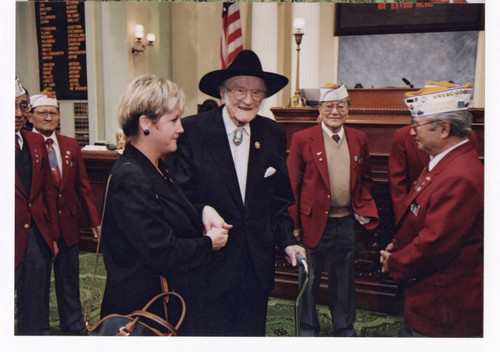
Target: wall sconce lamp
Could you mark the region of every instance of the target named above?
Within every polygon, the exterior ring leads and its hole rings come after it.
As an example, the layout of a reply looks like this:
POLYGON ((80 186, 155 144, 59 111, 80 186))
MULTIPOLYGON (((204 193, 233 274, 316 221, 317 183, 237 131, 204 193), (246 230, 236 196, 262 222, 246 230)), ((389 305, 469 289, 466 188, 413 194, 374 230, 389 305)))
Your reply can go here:
MULTIPOLYGON (((143 52, 146 50, 146 46, 142 41, 142 40, 144 36, 144 26, 138 23, 135 27, 135 33, 136 41, 132 47, 131 52, 134 54, 138 54, 143 52)), ((147 45, 152 47, 156 38, 154 33, 148 33, 146 36, 147 45)))
POLYGON ((295 86, 295 91, 294 95, 290 98, 289 102, 288 107, 306 107, 306 99, 300 95, 299 84, 299 59, 300 45, 304 34, 301 30, 305 27, 305 20, 302 18, 295 18, 293 21, 293 26, 295 27, 296 31, 293 33, 297 47, 296 49, 297 53, 296 79, 295 86))

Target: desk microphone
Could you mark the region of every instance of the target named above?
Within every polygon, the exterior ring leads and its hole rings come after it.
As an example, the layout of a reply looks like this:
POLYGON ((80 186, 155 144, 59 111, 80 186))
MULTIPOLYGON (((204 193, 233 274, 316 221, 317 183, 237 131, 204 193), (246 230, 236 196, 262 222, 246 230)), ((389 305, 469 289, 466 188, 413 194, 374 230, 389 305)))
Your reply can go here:
POLYGON ((403 77, 402 80, 403 82, 411 88, 414 88, 413 84, 411 84, 411 82, 407 80, 407 79, 403 77))

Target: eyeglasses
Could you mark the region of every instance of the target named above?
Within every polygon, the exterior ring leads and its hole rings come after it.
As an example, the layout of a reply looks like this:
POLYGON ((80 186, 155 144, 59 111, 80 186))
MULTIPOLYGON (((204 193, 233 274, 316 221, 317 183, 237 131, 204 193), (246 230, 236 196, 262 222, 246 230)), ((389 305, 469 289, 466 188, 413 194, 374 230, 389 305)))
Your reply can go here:
POLYGON ((421 124, 417 124, 415 121, 411 121, 410 126, 411 124, 412 129, 416 130, 419 127, 423 126, 437 122, 441 121, 439 120, 435 120, 425 123, 421 124))
POLYGON ((241 100, 245 98, 250 91, 250 93, 251 98, 255 101, 261 101, 265 96, 265 91, 263 90, 258 89, 250 90, 242 88, 229 89, 227 86, 223 86, 233 95, 233 97, 238 100, 241 100))
POLYGON ((55 117, 59 116, 59 111, 34 111, 38 116, 42 118, 46 118, 49 114, 51 117, 55 117))
POLYGON ((29 111, 31 107, 29 103, 16 103, 15 106, 16 111, 19 108, 23 113, 29 112, 29 111))
POLYGON ((325 103, 321 104, 321 106, 325 112, 330 112, 334 110, 335 107, 338 111, 343 111, 347 108, 348 104, 347 102, 341 102, 339 103, 325 103))

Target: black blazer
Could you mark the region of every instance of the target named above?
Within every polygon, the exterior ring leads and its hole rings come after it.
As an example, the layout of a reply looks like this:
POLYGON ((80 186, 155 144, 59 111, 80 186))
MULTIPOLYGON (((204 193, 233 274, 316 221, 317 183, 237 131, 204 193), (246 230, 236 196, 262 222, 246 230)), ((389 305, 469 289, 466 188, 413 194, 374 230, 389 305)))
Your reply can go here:
POLYGON ((274 280, 275 245, 278 244, 282 249, 297 242, 293 236, 293 223, 287 210, 294 202, 286 162, 286 139, 284 131, 278 123, 265 117, 258 116, 250 123, 251 135, 245 204, 242 201, 235 169, 222 117, 222 107, 207 112, 182 119, 184 131, 178 142, 178 150, 166 158, 170 169, 192 203, 201 203, 213 206, 226 221, 234 226, 230 231, 227 246, 214 253, 211 270, 211 294, 221 297, 238 278, 238 268, 242 265, 255 268, 263 290, 269 292, 273 288, 274 280), (241 263, 243 249, 246 245, 253 263, 241 263), (277 172, 265 178, 266 173, 272 167, 277 172))
POLYGON ((107 280, 101 310, 101 316, 113 313, 127 314, 142 307, 155 295, 161 292, 159 275, 166 276, 170 289, 179 293, 185 298, 188 309, 187 319, 196 315, 196 294, 202 293, 203 265, 209 260, 212 252, 210 238, 203 235, 203 227, 199 213, 184 196, 174 181, 161 175, 151 163, 138 149, 128 144, 123 154, 112 168, 102 235, 104 260, 107 272, 107 280))

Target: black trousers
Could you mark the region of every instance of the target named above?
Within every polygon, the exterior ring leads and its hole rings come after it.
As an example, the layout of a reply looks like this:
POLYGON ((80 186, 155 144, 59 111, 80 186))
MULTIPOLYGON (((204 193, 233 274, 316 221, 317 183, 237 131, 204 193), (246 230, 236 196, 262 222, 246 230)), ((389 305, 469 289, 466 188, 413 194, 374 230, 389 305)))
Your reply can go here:
POLYGON ((79 273, 79 248, 77 244, 69 248, 61 237, 58 241, 59 252, 54 262, 54 272, 57 303, 60 321, 61 332, 66 335, 80 335, 83 333, 84 323, 80 298, 79 273))
MULTIPOLYGON (((318 245, 314 248, 306 248, 310 275, 310 279, 300 304, 300 336, 317 336, 320 330, 316 308, 316 304, 322 272, 326 262, 328 270, 328 292, 329 306, 335 331, 334 336, 355 336, 353 324, 355 319, 355 284, 354 261, 357 225, 354 216, 350 215, 342 218, 329 218, 323 235, 318 245)), ((299 281, 301 286, 304 280, 303 275, 299 275, 299 281)))
POLYGON ((268 300, 270 292, 263 289, 259 280, 254 266, 248 252, 248 247, 245 247, 240 259, 238 268, 239 272, 238 278, 232 282, 229 289, 224 295, 216 297, 212 297, 209 290, 207 293, 207 302, 203 314, 204 318, 203 327, 201 334, 207 336, 265 336, 268 300))
POLYGON ((27 246, 22 259, 19 265, 15 270, 15 280, 17 319, 17 325, 15 331, 15 335, 50 335, 49 312, 50 276, 52 261, 52 254, 37 227, 33 226, 30 230, 27 246))

